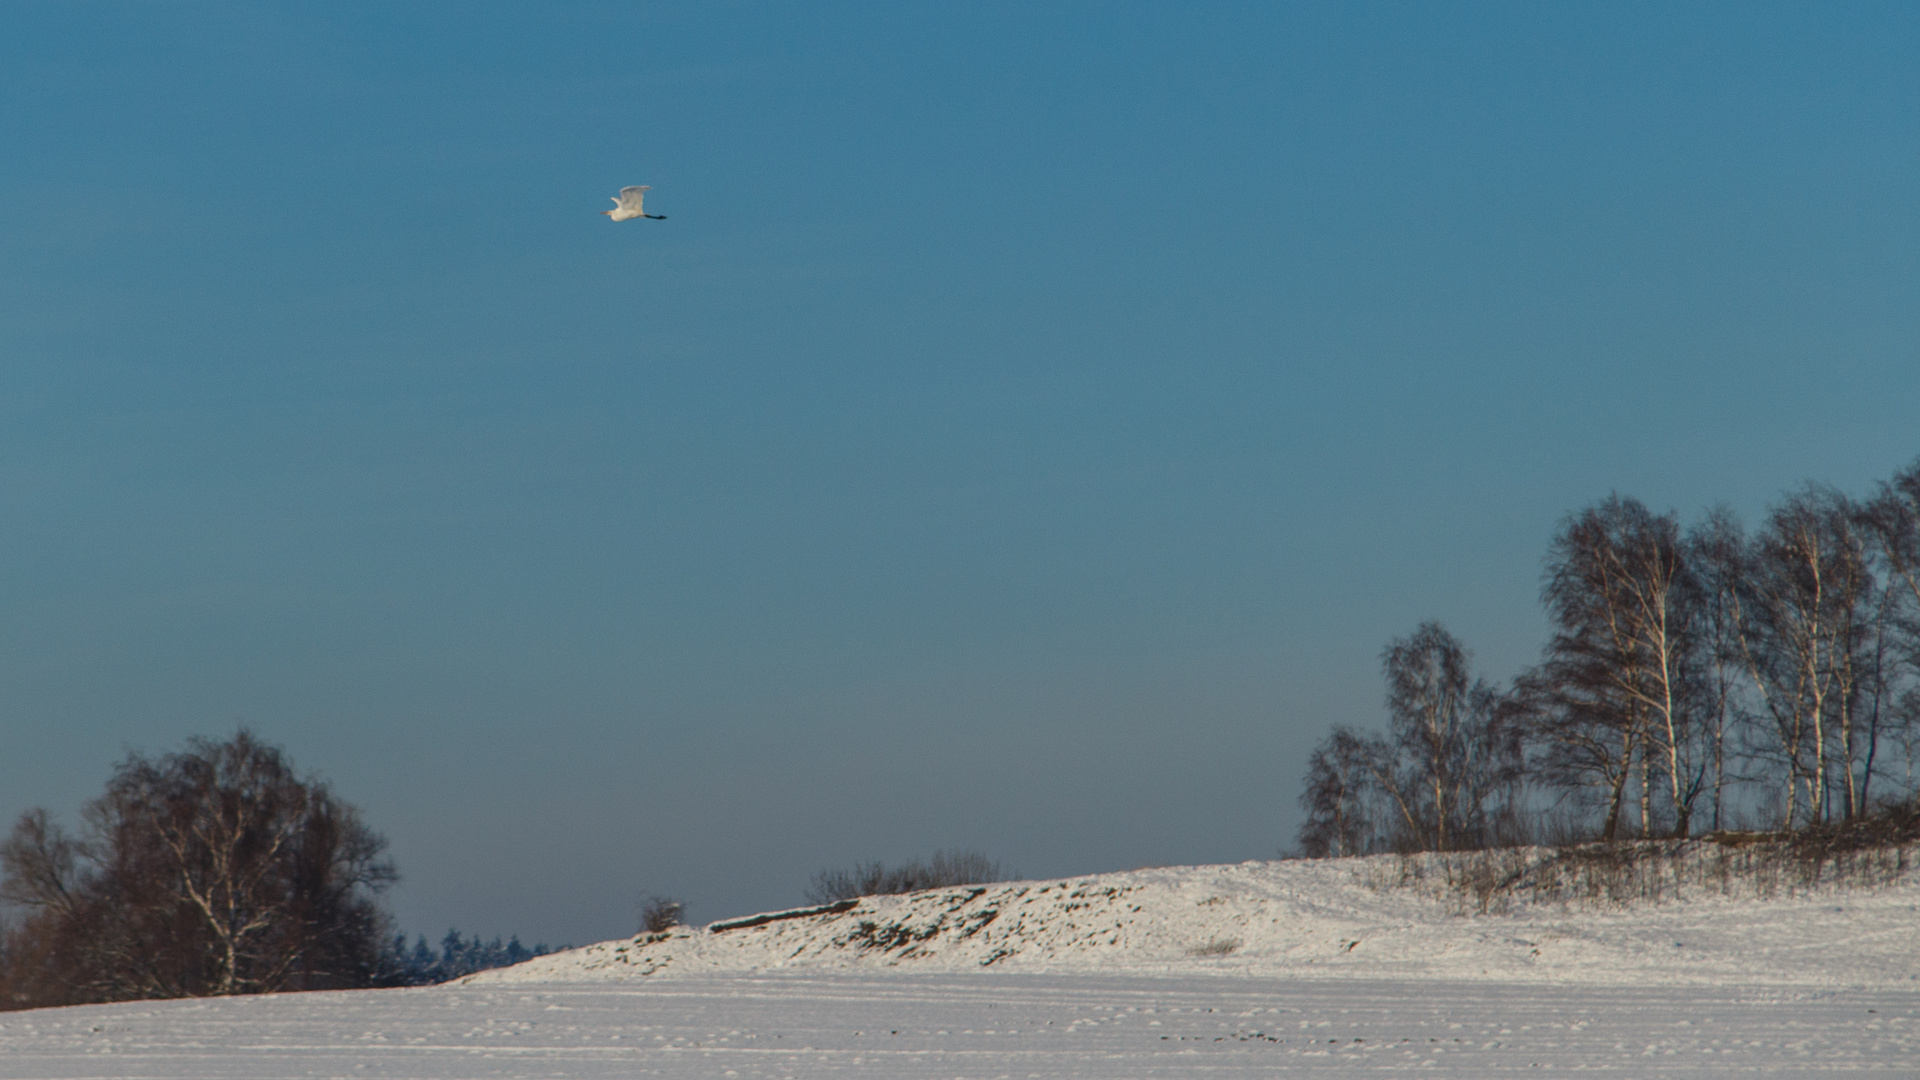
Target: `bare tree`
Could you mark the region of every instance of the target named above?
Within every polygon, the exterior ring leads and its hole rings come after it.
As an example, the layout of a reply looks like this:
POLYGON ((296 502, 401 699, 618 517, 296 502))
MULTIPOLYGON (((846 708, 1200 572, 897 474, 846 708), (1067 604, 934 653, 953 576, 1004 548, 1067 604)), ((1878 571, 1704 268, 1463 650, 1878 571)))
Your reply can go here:
POLYGON ((1743 681, 1748 667, 1745 658, 1746 541, 1742 527, 1730 509, 1718 507, 1687 534, 1687 557, 1699 586, 1700 606, 1699 640, 1703 649, 1703 716, 1712 769, 1710 829, 1717 831, 1725 827, 1730 765, 1728 734, 1737 713, 1743 681))
POLYGON ((95 966, 92 962, 99 952, 100 910, 82 876, 81 863, 88 853, 83 846, 65 835, 44 810, 36 809, 24 813, 0 851, 0 900, 26 916, 0 926, 0 1010, 90 1000, 76 985, 76 975, 95 966))
POLYGON ((1535 732, 1549 779, 1562 785, 1604 790, 1603 838, 1617 837, 1631 784, 1638 781, 1641 832, 1651 834, 1656 813, 1671 814, 1674 834, 1687 835, 1698 799, 1707 789, 1712 755, 1701 746, 1703 692, 1710 697, 1701 586, 1690 568, 1674 515, 1653 515, 1637 500, 1614 496, 1567 519, 1550 547, 1542 597, 1556 628, 1542 664, 1527 680, 1539 709, 1535 732))
POLYGON ((1391 740, 1399 765, 1383 778, 1391 798, 1400 809, 1415 845, 1422 850, 1452 850, 1480 846, 1487 842, 1490 804, 1496 793, 1504 789, 1515 764, 1499 739, 1499 695, 1485 684, 1471 680, 1467 651, 1440 623, 1431 621, 1421 624, 1412 635, 1391 641, 1382 654, 1391 740))
POLYGON ((51 967, 36 985, 60 989, 56 1003, 365 985, 372 976, 385 926, 371 896, 397 878, 381 854, 386 844, 318 780, 300 778, 282 753, 243 730, 225 742, 192 739, 185 751, 153 761, 135 753, 118 766, 105 794, 87 806, 85 839, 69 840, 40 810, 25 814, 0 852, 0 897, 29 911, 15 938, 51 967))
POLYGON ((1339 727, 1311 757, 1302 805, 1307 812, 1297 839, 1303 852, 1310 855, 1356 854, 1384 850, 1459 850, 1485 846, 1513 836, 1507 813, 1517 808, 1521 758, 1504 695, 1470 676, 1467 652, 1438 622, 1426 622, 1407 637, 1392 640, 1382 654, 1390 729, 1386 738, 1362 736, 1339 727))
POLYGON ((1841 796, 1839 816, 1852 817, 1864 811, 1865 786, 1859 760, 1872 757, 1874 732, 1860 728, 1858 710, 1862 690, 1871 687, 1875 661, 1872 652, 1880 593, 1857 522, 1861 518, 1850 500, 1836 491, 1811 485, 1774 508, 1748 555, 1749 601, 1745 652, 1767 724, 1757 731, 1756 749, 1778 764, 1785 824, 1832 820, 1836 788, 1841 796))
POLYGON ((1902 792, 1911 798, 1915 791, 1913 776, 1915 746, 1920 724, 1920 462, 1919 458, 1881 485, 1873 498, 1861 509, 1861 524, 1871 538, 1877 561, 1884 575, 1874 641, 1875 675, 1872 706, 1875 721, 1903 752, 1902 792))
POLYGON ((1385 741, 1377 737, 1364 737, 1343 726, 1336 726, 1326 741, 1311 754, 1300 805, 1306 813, 1295 840, 1302 855, 1313 858, 1336 857, 1371 854, 1391 849, 1391 838, 1398 810, 1388 803, 1379 777, 1392 771, 1392 753, 1385 741))
POLYGON ((1387 685, 1387 705, 1392 735, 1406 767, 1389 787, 1421 849, 1444 851, 1457 844, 1462 798, 1457 790, 1470 748, 1464 736, 1467 720, 1469 687, 1465 651, 1438 622, 1426 622, 1410 636, 1392 641, 1382 655, 1387 685))

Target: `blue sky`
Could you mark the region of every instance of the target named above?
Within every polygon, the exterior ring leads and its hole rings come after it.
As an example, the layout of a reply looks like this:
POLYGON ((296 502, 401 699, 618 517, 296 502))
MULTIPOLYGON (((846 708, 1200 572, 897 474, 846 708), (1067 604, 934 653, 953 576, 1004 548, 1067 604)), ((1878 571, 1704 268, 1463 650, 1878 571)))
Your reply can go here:
POLYGON ((1331 723, 1376 721, 1380 647, 1426 618, 1444 619, 1501 678, 1533 659, 1545 629, 1535 601, 1540 556, 1560 516, 1615 489, 1690 515, 1723 500, 1750 517, 1807 478, 1859 491, 1920 454, 1920 11, 1904 4, 1708 5, 22 4, 0 13, 0 812, 77 809, 120 756, 250 724, 325 777, 390 837, 405 880, 391 898, 403 926, 583 942, 629 932, 639 890, 681 895, 700 921, 793 903, 818 868, 974 846, 1033 876, 1268 857, 1290 840, 1304 755, 1331 723), (608 195, 641 182, 662 222, 608 223, 608 195))

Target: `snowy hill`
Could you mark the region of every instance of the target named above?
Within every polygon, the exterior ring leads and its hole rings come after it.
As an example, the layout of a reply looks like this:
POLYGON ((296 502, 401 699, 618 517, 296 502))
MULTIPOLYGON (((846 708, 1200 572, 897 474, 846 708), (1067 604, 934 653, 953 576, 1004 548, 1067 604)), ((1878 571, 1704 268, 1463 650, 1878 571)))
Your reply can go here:
POLYGON ((1385 857, 1151 869, 1053 881, 1004 883, 874 897, 596 944, 467 978, 474 985, 893 968, 924 971, 1005 970, 1030 972, 1454 979, 1632 984, 1809 985, 1902 988, 1920 987, 1920 884, 1910 872, 1875 888, 1822 888, 1771 898, 1739 894, 1741 889, 1679 889, 1679 899, 1601 906, 1519 902, 1503 914, 1459 914, 1459 898, 1401 885, 1408 863, 1385 857))
POLYGON ((841 1077, 857 1080, 1029 1075, 1064 1080, 1372 1075, 1389 1067, 1471 1077, 1574 1068, 1631 1076, 1794 1075, 1843 1069, 1912 1076, 1920 1047, 1920 885, 1897 854, 1892 869, 1875 887, 1786 890, 1747 864, 1734 874, 1709 846, 1690 845, 1675 860, 1645 859, 1623 878, 1607 851, 1594 852, 1603 877, 1580 877, 1577 852, 1360 859, 1155 869, 1064 880, 945 889, 773 913, 590 946, 437 987, 138 1002, 0 1014, 0 1080, 78 1076, 120 1080, 200 1080, 207 1077, 409 1076, 426 1078, 841 1077), (1554 896, 1617 896, 1623 879, 1640 901, 1561 903, 1554 896), (1491 867, 1499 904, 1482 902, 1491 867))

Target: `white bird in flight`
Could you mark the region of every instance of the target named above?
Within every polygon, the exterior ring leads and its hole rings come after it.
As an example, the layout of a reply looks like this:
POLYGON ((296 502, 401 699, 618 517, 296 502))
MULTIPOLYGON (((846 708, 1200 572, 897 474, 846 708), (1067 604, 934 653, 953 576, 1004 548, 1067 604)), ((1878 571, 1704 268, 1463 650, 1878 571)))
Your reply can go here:
POLYGON ((621 189, 620 195, 612 199, 617 204, 614 210, 601 212, 616 222, 637 218, 647 218, 657 220, 666 220, 666 215, 653 215, 645 213, 643 209, 644 193, 650 190, 650 186, 629 186, 621 189))

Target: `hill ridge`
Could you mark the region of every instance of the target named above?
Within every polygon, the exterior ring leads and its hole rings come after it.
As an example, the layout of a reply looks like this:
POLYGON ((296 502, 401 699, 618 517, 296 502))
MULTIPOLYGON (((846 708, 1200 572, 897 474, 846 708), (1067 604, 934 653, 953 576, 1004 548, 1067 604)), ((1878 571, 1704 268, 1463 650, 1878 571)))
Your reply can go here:
POLYGON ((1827 886, 1770 898, 1701 891, 1675 900, 1587 910, 1561 903, 1519 903, 1502 914, 1468 913, 1432 889, 1400 887, 1408 863, 1396 856, 1145 869, 1060 879, 961 886, 770 913, 600 943, 469 977, 462 983, 572 982, 704 974, 852 969, 967 970, 1400 978, 1486 978, 1604 983, 1715 983, 1913 986, 1920 981, 1920 886, 1911 875, 1874 887, 1827 886))

